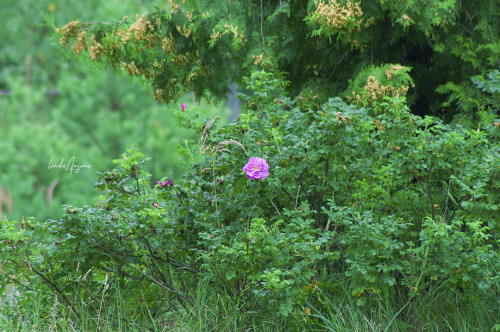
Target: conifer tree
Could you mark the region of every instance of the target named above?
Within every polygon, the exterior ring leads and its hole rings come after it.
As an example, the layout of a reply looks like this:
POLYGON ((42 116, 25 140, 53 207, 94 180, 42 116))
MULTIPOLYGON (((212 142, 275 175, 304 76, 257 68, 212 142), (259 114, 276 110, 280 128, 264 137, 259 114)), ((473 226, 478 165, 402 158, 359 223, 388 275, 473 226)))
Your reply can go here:
MULTIPOLYGON (((231 82, 242 87, 243 78, 256 68, 272 72, 291 97, 301 97, 306 105, 316 105, 333 96, 341 95, 355 99, 369 92, 381 98, 390 93, 408 93, 414 112, 421 114, 434 114, 451 117, 458 112, 476 112, 481 109, 498 110, 498 103, 492 103, 491 92, 479 88, 478 82, 496 82, 490 78, 499 66, 500 6, 498 1, 449 0, 415 1, 355 1, 347 0, 283 1, 169 0, 169 8, 158 8, 150 13, 112 22, 99 23, 74 21, 57 30, 62 47, 71 47, 75 54, 88 56, 92 62, 110 66, 131 76, 138 77, 151 85, 155 99, 166 102, 175 101, 184 90, 192 90, 197 98, 219 99, 227 94, 231 82), (403 90, 394 91, 396 86, 404 86, 403 90)), ((356 99, 366 104, 368 98, 356 99)))

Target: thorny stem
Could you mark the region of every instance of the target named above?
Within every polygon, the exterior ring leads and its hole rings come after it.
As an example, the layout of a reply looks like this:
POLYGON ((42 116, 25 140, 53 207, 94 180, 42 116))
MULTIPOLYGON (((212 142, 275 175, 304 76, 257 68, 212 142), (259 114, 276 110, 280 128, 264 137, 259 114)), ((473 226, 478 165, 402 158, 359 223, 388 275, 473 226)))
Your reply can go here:
POLYGON ((215 169, 215 155, 217 151, 218 148, 217 148, 213 157, 212 158, 212 166, 213 180, 213 184, 215 199, 216 210, 217 222, 218 227, 220 227, 219 216, 217 198, 216 186, 215 169))
POLYGON ((261 134, 259 138, 260 143, 261 155, 263 155, 263 146, 262 137, 263 131, 261 123, 262 118, 260 106, 259 101, 256 103, 258 110, 258 116, 259 120, 258 124, 260 129, 260 134, 261 134))
POLYGON ((426 180, 427 188, 431 206, 432 212, 432 217, 434 221, 435 215, 435 210, 434 203, 432 195, 432 190, 430 182, 429 175, 434 165, 432 164, 430 168, 428 173, 426 175, 426 180))
POLYGON ((185 308, 183 309, 189 309, 186 305, 189 301, 184 295, 168 285, 164 284, 157 280, 152 276, 144 272, 130 264, 124 257, 120 257, 119 254, 113 251, 108 248, 101 245, 97 244, 97 241, 93 238, 96 243, 98 247, 115 256, 121 260, 119 261, 125 264, 126 266, 142 275, 146 279, 162 288, 168 292, 175 294, 179 300, 180 304, 185 308))
MULTIPOLYGON (((30 269, 36 273, 39 277, 53 289, 66 304, 70 309, 70 310, 78 319, 79 320, 81 319, 80 315, 77 313, 74 307, 69 301, 67 298, 57 286, 56 284, 55 284, 39 271, 32 266, 31 262, 28 258, 27 262, 30 269)), ((26 256, 28 257, 28 253, 26 251, 26 256)))
POLYGON ((110 184, 110 186, 119 191, 125 194, 134 195, 132 196, 140 197, 140 194, 138 195, 132 192, 127 191, 118 187, 114 185, 110 184))

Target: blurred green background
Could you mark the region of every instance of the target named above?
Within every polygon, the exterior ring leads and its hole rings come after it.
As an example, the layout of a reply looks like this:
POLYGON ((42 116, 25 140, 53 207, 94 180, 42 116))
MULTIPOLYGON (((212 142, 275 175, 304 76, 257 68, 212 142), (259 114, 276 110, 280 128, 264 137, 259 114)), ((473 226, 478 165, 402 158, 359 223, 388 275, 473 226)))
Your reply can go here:
POLYGON ((138 14, 154 10, 154 6, 165 7, 169 1, 109 0, 77 1, 1 0, 0 20, 3 24, 0 33, 0 216, 19 220, 23 217, 34 216, 40 219, 58 217, 62 212, 61 205, 67 204, 79 206, 96 204, 99 196, 93 185, 97 179, 96 172, 108 170, 113 167, 112 160, 119 157, 127 148, 134 147, 153 159, 148 164, 148 171, 153 174, 153 181, 162 177, 179 178, 184 171, 176 146, 190 133, 175 127, 175 121, 169 109, 179 107, 184 101, 190 107, 196 107, 206 112, 206 118, 218 114, 222 119, 221 123, 227 122, 229 111, 226 104, 212 105, 196 105, 189 91, 176 105, 167 105, 154 102, 152 92, 140 82, 119 76, 80 60, 60 48, 51 28, 44 25, 44 17, 50 15, 54 17, 55 25, 61 27, 73 20, 78 19, 82 22, 107 21, 128 16, 133 19, 138 14), (74 165, 92 165, 91 169, 83 168, 77 173, 49 167, 49 163, 58 165, 61 161, 68 162, 74 157, 74 165))

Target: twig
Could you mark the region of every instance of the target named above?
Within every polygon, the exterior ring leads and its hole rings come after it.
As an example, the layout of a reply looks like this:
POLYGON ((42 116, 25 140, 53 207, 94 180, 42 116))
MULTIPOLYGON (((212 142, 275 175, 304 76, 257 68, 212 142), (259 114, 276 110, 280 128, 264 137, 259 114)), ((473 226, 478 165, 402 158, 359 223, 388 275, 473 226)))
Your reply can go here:
POLYGON ((265 46, 265 42, 263 32, 263 1, 261 0, 261 15, 260 26, 262 39, 263 45, 264 48, 265 46))
MULTIPOLYGON (((81 319, 80 315, 77 313, 74 307, 69 301, 59 288, 58 288, 56 284, 55 284, 44 275, 33 267, 31 263, 28 258, 28 261, 27 261, 29 268, 33 271, 46 283, 53 289, 66 304, 69 308, 71 312, 73 312, 78 319, 79 320, 81 319)), ((28 257, 28 253, 26 251, 26 256, 28 257)))
POLYGON ((332 72, 325 81, 321 87, 320 90, 324 89, 323 88, 334 73, 335 73, 337 65, 335 65, 333 70, 332 72))
POLYGON ((215 176, 215 156, 217 152, 218 148, 217 148, 212 159, 212 170, 213 180, 213 184, 215 199, 216 212, 217 220, 217 224, 219 228, 220 226, 219 216, 218 205, 218 201, 216 187, 216 181, 217 183, 215 176))

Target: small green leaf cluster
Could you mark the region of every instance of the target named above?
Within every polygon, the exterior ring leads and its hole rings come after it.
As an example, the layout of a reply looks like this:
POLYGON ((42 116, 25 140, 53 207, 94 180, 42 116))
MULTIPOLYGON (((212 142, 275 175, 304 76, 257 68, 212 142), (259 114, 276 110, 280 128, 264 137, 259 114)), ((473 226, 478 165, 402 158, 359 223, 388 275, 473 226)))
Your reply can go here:
POLYGON ((136 150, 129 150, 118 160, 114 170, 101 174, 96 185, 104 194, 96 207, 72 208, 59 220, 38 221, 30 219, 19 232, 7 219, 1 223, 0 252, 5 273, 1 278, 38 291, 54 292, 71 308, 84 304, 98 310, 99 299, 122 291, 127 300, 137 301, 136 293, 141 291, 141 298, 159 311, 172 306, 188 306, 191 300, 183 294, 204 279, 216 290, 238 296, 254 309, 262 309, 299 318, 313 301, 320 308, 322 295, 335 290, 334 274, 348 275, 357 303, 363 304, 380 298, 381 293, 407 303, 436 288, 470 293, 492 298, 498 297, 500 225, 498 217, 500 194, 498 127, 487 124, 476 130, 468 130, 459 124, 448 125, 433 117, 420 117, 410 113, 403 96, 387 97, 373 102, 372 109, 348 104, 335 97, 313 110, 301 107, 301 101, 284 96, 280 81, 258 72, 246 79, 246 85, 256 89, 246 97, 253 107, 236 122, 216 130, 213 119, 200 124, 178 110, 177 118, 195 131, 190 152, 200 152, 193 158, 190 173, 170 186, 153 185, 144 169, 144 159, 136 150), (249 157, 265 158, 270 166, 270 175, 264 180, 248 180, 242 170, 249 157))
POLYGON ((371 106, 376 102, 381 102, 387 96, 391 97, 402 96, 406 96, 410 87, 414 87, 414 83, 409 73, 412 68, 403 66, 396 64, 387 64, 379 66, 369 66, 363 69, 350 83, 348 90, 347 99, 351 102, 366 107, 371 106))
MULTIPOLYGON (((370 26, 374 19, 363 19, 363 13, 360 2, 348 1, 346 3, 334 1, 325 2, 321 1, 314 1, 315 11, 306 17, 307 24, 318 28, 313 31, 312 36, 325 36, 329 38, 333 35, 337 35, 337 39, 352 43, 356 47, 361 47, 360 39, 365 42, 369 34, 365 34, 365 38, 362 38, 361 32, 370 26)), ((362 46, 367 47, 366 44, 362 46)))

